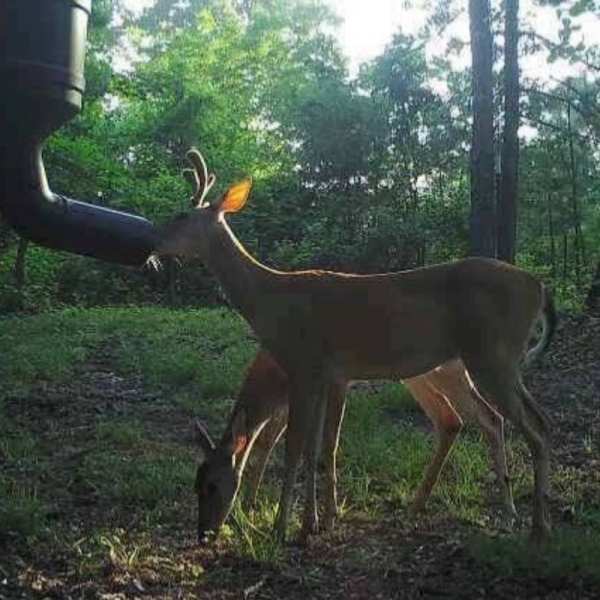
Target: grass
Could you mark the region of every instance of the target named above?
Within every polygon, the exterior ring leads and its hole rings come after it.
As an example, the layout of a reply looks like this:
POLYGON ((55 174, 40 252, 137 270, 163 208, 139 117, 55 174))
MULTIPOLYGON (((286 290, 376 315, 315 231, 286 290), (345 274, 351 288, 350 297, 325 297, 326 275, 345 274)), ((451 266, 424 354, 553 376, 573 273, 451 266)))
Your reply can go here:
POLYGON ((97 437, 100 442, 104 444, 126 447, 134 446, 140 442, 142 438, 142 429, 138 423, 125 423, 117 421, 106 421, 98 424, 96 428, 97 437))
POLYGON ((5 481, 0 483, 0 536, 11 535, 19 537, 28 537, 41 535, 46 532, 46 516, 43 503, 37 497, 36 490, 30 487, 19 487, 12 482, 5 481))
POLYGON ((556 530, 544 548, 535 547, 528 538, 522 535, 515 535, 499 538, 481 536, 473 537, 468 546, 469 553, 475 562, 496 576, 507 578, 522 578, 532 580, 543 580, 548 584, 563 584, 567 582, 577 583, 584 582, 596 585, 600 583, 600 548, 598 544, 598 532, 579 528, 556 530))
POLYGON ((43 503, 38 497, 38 483, 48 473, 49 463, 43 456, 31 433, 26 429, 16 425, 6 418, 0 409, 0 535, 33 536, 42 534, 45 530, 45 508, 43 503))
MULTIPOLYGON (((145 388, 170 395, 176 408, 189 416, 224 423, 255 347, 246 326, 240 318, 225 309, 174 311, 152 308, 115 308, 86 310, 71 309, 24 319, 2 319, 0 350, 13 359, 0 367, 0 374, 6 383, 2 392, 5 397, 24 397, 30 388, 40 382, 67 383, 74 377, 80 365, 108 345, 120 374, 140 378, 145 388)), ((425 465, 434 449, 433 437, 410 425, 411 415, 417 410, 411 397, 400 384, 387 384, 374 391, 363 389, 351 392, 341 442, 341 480, 347 499, 347 507, 375 515, 390 503, 408 504, 418 485, 425 465)), ((129 457, 122 451, 144 445, 144 431, 140 422, 101 420, 95 427, 99 450, 86 457, 84 474, 97 484, 101 492, 116 501, 139 502, 149 509, 186 491, 193 476, 188 456, 173 458, 171 448, 163 455, 157 452, 129 457)), ((432 500, 436 507, 462 517, 476 519, 484 501, 481 482, 487 469, 487 457, 479 440, 471 436, 457 443, 432 500)), ((16 455, 30 450, 31 439, 24 435, 5 438, 5 454, 16 455)), ((249 547, 260 547, 260 532, 254 540, 249 532, 263 530, 252 521, 247 521, 248 530, 244 535, 249 547)), ((245 522, 239 513, 237 523, 245 522)))
POLYGON ((210 399, 236 394, 237 385, 255 350, 255 345, 249 336, 247 327, 240 317, 235 316, 229 311, 219 309, 191 311, 158 311, 146 309, 140 313, 134 334, 130 336, 120 336, 117 346, 117 355, 120 367, 126 372, 140 375, 145 385, 155 389, 186 390, 192 388, 197 396, 210 399))
POLYGON ((147 307, 88 309, 72 309, 52 312, 27 318, 0 318, 0 352, 11 359, 0 363, 1 397, 25 397, 33 385, 42 381, 57 383, 68 382, 83 361, 93 359, 95 352, 105 344, 110 344, 120 370, 125 374, 140 376, 149 388, 176 390, 193 386, 197 393, 209 398, 233 395, 255 348, 247 327, 241 318, 224 309, 207 309, 176 311, 147 307))
POLYGON ((102 497, 118 503, 130 503, 145 509, 154 510, 169 502, 175 502, 190 496, 190 486, 194 476, 194 465, 187 454, 170 447, 163 450, 145 450, 143 454, 130 456, 117 452, 109 452, 105 448, 92 453, 86 457, 84 464, 84 474, 86 479, 98 487, 102 497))
POLYGON ((151 580, 160 571, 166 571, 172 575, 179 575, 192 582, 204 573, 203 567, 197 563, 179 559, 164 553, 166 549, 157 543, 151 532, 132 532, 120 527, 112 529, 102 529, 88 536, 79 539, 72 545, 77 558, 77 569, 81 577, 86 579, 100 577, 107 572, 112 572, 116 580, 133 579, 139 582, 142 575, 151 580))
MULTIPOLYGON (((38 539, 49 532, 52 539, 65 539, 77 571, 88 577, 107 568, 129 571, 151 568, 183 573, 191 582, 203 574, 202 566, 190 559, 178 566, 171 547, 157 533, 173 528, 193 536, 193 483, 197 458, 185 428, 190 417, 202 416, 216 437, 223 427, 256 346, 242 320, 227 310, 172 311, 150 307, 62 311, 23 319, 0 318, 0 351, 7 358, 0 366, 0 536, 38 539), (101 406, 93 397, 82 399, 81 411, 67 425, 51 414, 52 426, 43 421, 43 407, 33 405, 48 387, 64 386, 65 402, 76 402, 79 390, 69 388, 87 368, 109 370, 143 391, 132 399, 110 398, 101 406), (67 505, 67 515, 78 498, 70 492, 73 481, 83 482, 98 494, 81 523, 49 520, 50 507, 67 505)), ((355 388, 349 396, 339 455, 340 491, 345 523, 359 515, 373 521, 409 505, 436 444, 429 426, 411 397, 399 383, 355 388)), ((575 468, 558 467, 552 470, 552 488, 564 504, 573 507, 574 529, 561 531, 546 551, 532 560, 526 541, 518 536, 499 537, 475 536, 468 547, 473 561, 498 576, 598 579, 593 571, 600 558, 594 542, 600 533, 600 511, 594 486, 575 468)), ((476 433, 467 433, 457 441, 431 499, 429 513, 449 519, 479 523, 489 510, 485 482, 490 466, 487 448, 476 433)), ((278 483, 266 479, 257 509, 247 515, 237 503, 220 542, 238 557, 280 566, 288 554, 271 532, 277 509, 278 483)), ((532 474, 522 441, 510 440, 509 460, 517 503, 530 505, 532 474)), ((281 468, 282 454, 280 447, 271 461, 281 468)), ((298 514, 294 515, 294 528, 298 530, 298 514)), ((585 446, 594 452, 592 438, 585 446)))
MULTIPOLYGON (((434 438, 409 423, 417 408, 407 391, 398 384, 389 384, 376 391, 355 391, 350 394, 341 443, 341 477, 351 503, 362 511, 375 514, 390 502, 405 506, 409 504, 420 482, 426 465, 434 451, 434 438)), ((460 517, 476 519, 479 515, 483 500, 482 479, 488 468, 486 449, 478 438, 462 436, 453 449, 431 501, 440 508, 460 517)))
POLYGON ((28 461, 35 460, 36 448, 35 442, 30 432, 25 429, 20 427, 8 426, 6 423, 0 434, 0 454, 9 465, 15 465, 18 463, 22 468, 28 461))
POLYGON ((225 528, 224 534, 230 541, 236 553, 241 556, 250 558, 258 562, 276 564, 282 560, 284 547, 280 541, 272 534, 278 505, 273 501, 274 495, 266 493, 266 500, 261 501, 256 510, 245 512, 238 501, 235 505, 230 518, 231 524, 225 528))

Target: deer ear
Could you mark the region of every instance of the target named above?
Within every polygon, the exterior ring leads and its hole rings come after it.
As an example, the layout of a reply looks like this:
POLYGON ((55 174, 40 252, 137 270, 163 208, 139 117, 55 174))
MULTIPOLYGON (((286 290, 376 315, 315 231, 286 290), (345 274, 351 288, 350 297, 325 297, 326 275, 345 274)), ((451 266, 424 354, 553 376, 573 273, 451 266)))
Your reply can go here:
POLYGON ((220 211, 225 212, 231 212, 231 213, 240 211, 245 206, 252 184, 252 180, 248 179, 232 186, 228 190, 221 201, 219 207, 220 211))
POLYGON ((207 455, 216 448, 207 431, 204 427, 199 420, 195 420, 194 424, 194 428, 196 436, 196 441, 199 446, 204 454, 207 455))
POLYGON ((242 409, 236 414, 231 425, 231 442, 228 449, 232 456, 236 455, 242 451, 246 446, 248 441, 246 423, 246 418, 245 411, 242 409))

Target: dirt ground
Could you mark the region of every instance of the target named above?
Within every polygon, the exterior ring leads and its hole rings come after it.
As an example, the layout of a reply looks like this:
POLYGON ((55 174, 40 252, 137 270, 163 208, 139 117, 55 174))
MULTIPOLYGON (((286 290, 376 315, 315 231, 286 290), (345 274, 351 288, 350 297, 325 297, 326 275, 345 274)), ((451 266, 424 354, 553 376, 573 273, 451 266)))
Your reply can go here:
MULTIPOLYGON (((68 385, 55 386, 39 384, 24 403, 7 401, 6 410, 12 419, 33 431, 52 460, 52 469, 42 485, 55 491, 49 513, 50 532, 31 541, 10 535, 0 539, 0 599, 182 599, 186 598, 227 599, 330 599, 495 598, 513 600, 517 598, 564 599, 600 598, 600 588, 583 576, 536 578, 520 571, 510 572, 492 569, 474 555, 470 539, 489 530, 486 523, 464 523, 435 513, 414 520, 395 506, 377 520, 349 513, 333 532, 312 540, 306 548, 288 543, 281 558, 273 563, 253 561, 233 549, 226 540, 199 548, 193 537, 193 516, 188 497, 174 504, 161 523, 144 524, 144 513, 133 504, 111 505, 81 473, 81 464, 96 442, 89 425, 99 416, 134 417, 157 431, 157 443, 176 440, 187 424, 186 416, 158 397, 150 397, 138 381, 116 375, 107 350, 86 363, 68 385), (108 529, 121 532, 120 537, 94 537, 94 532, 108 529)), ((552 490, 553 522, 560 531, 578 518, 569 490, 573 480, 586 505, 598 509, 600 497, 600 320, 588 317, 563 317, 547 358, 528 375, 526 383, 551 416, 554 424, 552 472, 565 472, 569 483, 552 490)), ((519 527, 526 532, 529 498, 520 498, 518 508, 524 515, 519 527)), ((533 555, 545 550, 526 546, 533 555)))

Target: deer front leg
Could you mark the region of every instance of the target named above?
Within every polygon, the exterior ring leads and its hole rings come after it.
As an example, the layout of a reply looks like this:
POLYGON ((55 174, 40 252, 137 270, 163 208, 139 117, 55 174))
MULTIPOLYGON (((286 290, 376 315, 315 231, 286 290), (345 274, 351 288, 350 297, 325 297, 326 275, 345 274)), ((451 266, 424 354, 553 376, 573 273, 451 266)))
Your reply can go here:
POLYGON ((244 506, 247 510, 255 508, 259 489, 262 481, 268 460, 274 447, 285 430, 287 423, 288 412, 287 408, 283 408, 267 422, 256 443, 256 448, 255 459, 249 470, 247 477, 247 491, 244 506))
POLYGON ((341 381, 330 384, 328 389, 326 413, 323 435, 324 488, 325 497, 323 527, 327 530, 331 529, 339 513, 337 495, 337 479, 336 458, 339 441, 339 437, 344 414, 347 383, 341 381))
POLYGON ((327 401, 325 394, 325 387, 313 392, 312 398, 312 416, 307 446, 305 447, 306 459, 306 472, 307 482, 304 515, 301 535, 301 539, 305 540, 311 535, 316 535, 318 531, 317 486, 317 481, 318 461, 321 449, 322 443, 327 401))
MULTIPOLYGON (((312 441, 315 429, 319 429, 317 422, 315 428, 315 418, 320 418, 316 410, 316 399, 319 395, 323 401, 322 394, 318 394, 310 383, 290 383, 288 425, 286 436, 286 442, 284 478, 278 512, 275 527, 276 534, 281 540, 285 540, 288 523, 290 519, 298 468, 305 449, 312 441)), ((309 464, 307 490, 315 496, 312 502, 316 514, 316 487, 313 481, 314 493, 311 489, 310 479, 313 475, 309 464)), ((311 503, 307 496, 305 516, 305 524, 307 524, 307 514, 311 503)), ((313 461, 314 454, 308 452, 307 457, 313 461)), ((312 469, 316 478, 315 464, 312 469)), ((314 524, 310 523, 309 528, 314 528, 314 524)), ((321 430, 318 435, 322 435, 321 430)))

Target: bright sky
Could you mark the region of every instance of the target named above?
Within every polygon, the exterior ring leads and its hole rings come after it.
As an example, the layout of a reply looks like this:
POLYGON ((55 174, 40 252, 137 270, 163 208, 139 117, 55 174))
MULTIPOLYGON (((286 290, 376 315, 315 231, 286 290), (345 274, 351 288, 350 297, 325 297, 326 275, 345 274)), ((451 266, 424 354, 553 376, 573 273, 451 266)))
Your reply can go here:
MULTIPOLYGON (((327 0, 342 18, 343 22, 338 31, 338 36, 354 72, 360 63, 373 58, 382 52, 395 33, 401 31, 407 34, 416 32, 425 25, 428 13, 427 0, 415 0, 408 2, 401 0, 327 0)), ((541 8, 531 0, 521 0, 520 23, 529 23, 536 32, 554 41, 558 41, 559 21, 553 8, 541 8)), ((563 62, 556 62, 548 66, 544 57, 538 54, 522 57, 521 67, 525 76, 547 79, 551 77, 561 78, 573 73, 575 68, 563 62)), ((597 39, 597 32, 600 28, 600 18, 587 16, 576 21, 581 27, 581 31, 575 35, 574 40, 582 39, 588 42, 597 39)), ((469 41, 469 27, 467 9, 467 0, 464 0, 464 12, 448 29, 446 35, 455 37, 465 42, 469 41)), ((454 62, 458 66, 466 66, 471 62, 468 46, 460 57, 455 57, 454 62)), ((432 54, 445 52, 445 43, 432 44, 429 50, 432 54)))
MULTIPOLYGON (((410 3, 403 0, 326 0, 343 20, 337 31, 338 38, 349 60, 351 71, 355 73, 360 63, 373 58, 380 54, 396 32, 414 33, 425 24, 428 11, 424 6, 431 3, 427 0, 414 0, 410 3)), ((521 0, 520 20, 531 23, 536 32, 557 41, 559 25, 555 12, 552 8, 542 8, 534 4, 534 0, 521 0)), ((538 54, 522 58, 522 69, 525 76, 548 79, 552 77, 561 78, 573 73, 573 67, 560 62, 548 66, 544 58, 538 54)), ((464 0, 465 11, 448 30, 448 34, 467 42, 469 38, 468 18, 466 12, 467 0, 464 0)), ((588 17, 577 21, 581 26, 581 31, 578 35, 588 42, 595 39, 594 32, 600 31, 600 17, 588 17)), ((154 0, 125 0, 125 4, 132 9, 140 10, 152 3, 154 0)), ((460 66, 468 65, 471 60, 467 49, 461 56, 455 58, 455 65, 460 66)), ((444 42, 430 47, 432 53, 443 52, 445 47, 444 42)))
POLYGON ((426 13, 421 10, 413 8, 406 8, 406 3, 402 0, 327 0, 338 15, 342 17, 343 21, 338 30, 338 38, 350 62, 351 67, 355 69, 359 64, 380 54, 391 40, 393 34, 401 30, 407 33, 415 32, 424 24, 426 13))

